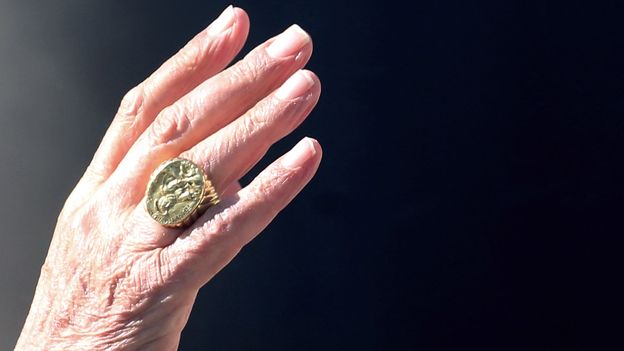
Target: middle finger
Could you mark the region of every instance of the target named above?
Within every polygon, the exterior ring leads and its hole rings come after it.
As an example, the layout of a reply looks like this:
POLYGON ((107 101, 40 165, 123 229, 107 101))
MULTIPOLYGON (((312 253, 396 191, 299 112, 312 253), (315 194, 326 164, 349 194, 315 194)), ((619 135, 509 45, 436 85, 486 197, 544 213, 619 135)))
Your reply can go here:
MULTIPOLYGON (((225 204, 231 202, 241 188, 236 180, 243 176, 266 152, 271 145, 295 129, 309 114, 318 100, 321 90, 320 81, 313 72, 302 70, 295 74, 275 92, 264 99, 242 116, 214 134, 180 155, 183 158, 190 160, 204 170, 218 194, 225 204)), ((163 248, 173 243, 180 234, 180 229, 165 228, 151 218, 144 206, 137 206, 130 217, 134 228, 143 228, 131 236, 130 246, 145 248, 163 248)))
POLYGON ((136 205, 144 194, 144 187, 150 174, 156 166, 165 160, 176 156, 234 120, 279 86, 291 75, 306 64, 312 52, 311 37, 295 24, 276 37, 271 39, 255 49, 241 61, 202 84, 171 106, 163 110, 132 147, 107 184, 114 189, 125 189, 120 200, 122 207, 136 205))

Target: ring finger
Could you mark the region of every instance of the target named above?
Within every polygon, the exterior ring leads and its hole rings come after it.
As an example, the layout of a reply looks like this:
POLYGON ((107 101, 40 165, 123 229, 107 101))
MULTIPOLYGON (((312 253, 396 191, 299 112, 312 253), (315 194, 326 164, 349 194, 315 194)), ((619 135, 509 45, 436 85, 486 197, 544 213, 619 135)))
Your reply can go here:
POLYGON ((240 62, 203 83, 170 107, 165 108, 131 148, 111 178, 109 184, 114 189, 124 188, 129 190, 119 200, 122 207, 137 205, 143 196, 143 189, 152 170, 160 163, 166 159, 177 156, 220 129, 244 113, 281 84, 297 70, 303 67, 311 55, 312 46, 310 37, 297 26, 292 26, 286 31, 255 49, 240 62))
MULTIPOLYGON (((203 169, 208 175, 217 191, 225 198, 228 194, 227 188, 244 174, 259 161, 273 143, 287 135, 301 123, 315 106, 321 91, 320 82, 314 73, 306 70, 302 70, 297 72, 276 91, 264 99, 244 115, 181 155, 181 157, 191 160, 203 169)), ((150 218, 143 206, 137 206, 135 210, 135 216, 145 227, 146 223, 155 230, 148 230, 147 233, 157 233, 152 237, 143 237, 139 240, 144 243, 150 243, 150 247, 164 247, 173 242, 179 234, 179 230, 168 230, 164 232, 161 226, 150 218)))
POLYGON ((204 169, 217 190, 223 189, 231 183, 245 175, 265 154, 270 146, 294 130, 307 116, 317 103, 321 91, 320 82, 315 74, 307 70, 300 70, 294 74, 275 92, 263 100, 241 117, 180 156, 191 160, 204 169))

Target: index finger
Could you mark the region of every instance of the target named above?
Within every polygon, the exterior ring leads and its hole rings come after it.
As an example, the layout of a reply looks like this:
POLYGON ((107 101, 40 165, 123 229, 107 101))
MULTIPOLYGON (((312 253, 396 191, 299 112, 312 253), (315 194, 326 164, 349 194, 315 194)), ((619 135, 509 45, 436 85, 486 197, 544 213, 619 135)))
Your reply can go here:
POLYGON ((197 35, 175 55, 168 60, 141 84, 129 91, 123 99, 120 108, 95 155, 88 170, 102 182, 115 170, 120 161, 132 145, 151 123, 159 112, 179 99, 201 83, 222 70, 236 55, 244 45, 249 31, 249 20, 247 14, 242 9, 229 6, 211 25, 197 35))

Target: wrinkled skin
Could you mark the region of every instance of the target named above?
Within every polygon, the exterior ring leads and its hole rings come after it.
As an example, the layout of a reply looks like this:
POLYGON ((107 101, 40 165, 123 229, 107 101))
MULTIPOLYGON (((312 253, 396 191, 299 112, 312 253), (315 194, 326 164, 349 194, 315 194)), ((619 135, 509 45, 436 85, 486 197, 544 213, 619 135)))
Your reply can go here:
POLYGON ((303 121, 315 105, 320 94, 320 82, 312 72, 302 69, 311 55, 312 45, 309 35, 296 26, 260 45, 239 62, 225 69, 246 41, 249 25, 248 17, 242 9, 230 7, 215 21, 149 77, 125 96, 113 121, 85 174, 69 197, 59 217, 47 258, 42 268, 33 303, 15 350, 175 350, 198 291, 278 214, 314 175, 321 158, 321 148, 314 139, 304 138, 290 151, 261 172, 247 187, 241 188, 238 181, 265 153, 270 145, 289 133, 303 121), (167 229, 151 219, 145 210, 144 193, 151 172, 163 161, 178 156, 187 158, 204 168, 221 196, 221 204, 211 208, 192 225, 184 229, 167 229))

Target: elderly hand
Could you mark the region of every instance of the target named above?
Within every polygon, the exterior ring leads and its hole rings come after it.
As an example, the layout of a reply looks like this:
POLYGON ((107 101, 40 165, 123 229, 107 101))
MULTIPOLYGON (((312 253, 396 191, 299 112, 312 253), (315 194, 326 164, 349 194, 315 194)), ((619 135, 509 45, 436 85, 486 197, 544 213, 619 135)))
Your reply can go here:
POLYGON ((283 209, 314 175, 321 158, 321 148, 315 140, 306 138, 263 171, 243 190, 237 182, 265 153, 270 146, 298 126, 315 106, 321 90, 318 78, 309 71, 302 69, 312 54, 312 39, 296 25, 256 48, 239 62, 223 70, 243 46, 248 33, 249 19, 243 9, 228 7, 220 17, 150 76, 126 95, 112 123, 85 174, 69 197, 59 217, 48 255, 42 268, 34 300, 15 350, 171 350, 177 348, 181 331, 187 320, 198 290, 220 270, 283 209), (221 197, 221 203, 209 209, 187 229, 165 228, 150 217, 145 208, 145 190, 151 173, 162 161, 178 156, 189 159, 205 170, 221 197))

